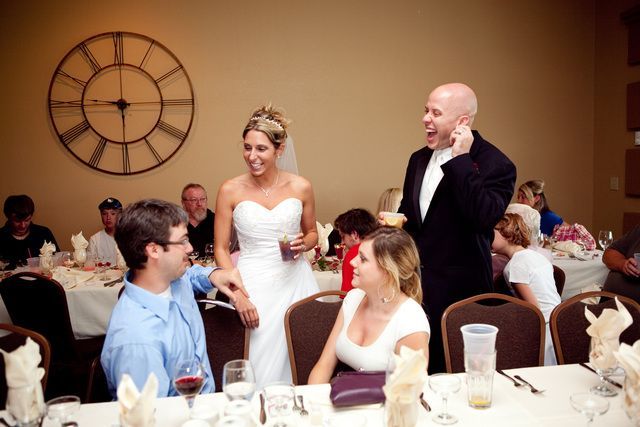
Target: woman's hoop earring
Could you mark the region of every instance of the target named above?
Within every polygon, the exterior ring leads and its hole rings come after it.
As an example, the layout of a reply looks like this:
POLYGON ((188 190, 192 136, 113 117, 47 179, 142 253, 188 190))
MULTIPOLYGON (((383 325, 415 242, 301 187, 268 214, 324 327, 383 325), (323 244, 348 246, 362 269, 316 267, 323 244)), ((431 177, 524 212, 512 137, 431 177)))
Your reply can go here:
POLYGON ((377 295, 380 300, 383 304, 387 304, 391 302, 395 299, 396 295, 396 291, 393 287, 392 290, 392 294, 390 297, 386 297, 381 295, 381 289, 382 285, 379 285, 377 289, 377 295))

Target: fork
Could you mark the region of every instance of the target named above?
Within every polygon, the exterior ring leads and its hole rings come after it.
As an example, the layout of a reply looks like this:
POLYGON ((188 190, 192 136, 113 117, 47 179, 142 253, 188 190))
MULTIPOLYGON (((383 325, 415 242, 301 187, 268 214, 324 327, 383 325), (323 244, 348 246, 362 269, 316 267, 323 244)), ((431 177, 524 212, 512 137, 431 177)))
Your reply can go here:
POLYGON ((298 398, 299 396, 294 393, 294 396, 293 401, 294 405, 292 409, 294 409, 292 410, 299 413, 301 412, 301 408, 298 403, 298 398))
POLYGON ((300 415, 304 417, 309 415, 309 412, 304 408, 303 395, 299 395, 298 397, 300 401, 300 415))
POLYGON ((540 390, 536 388, 530 383, 525 380, 520 376, 518 375, 514 375, 515 378, 522 382, 529 387, 530 391, 535 394, 542 393, 546 390, 540 390))
POLYGON ((497 372, 505 377, 511 381, 512 381, 515 387, 520 387, 524 384, 517 381, 513 378, 501 370, 497 370, 497 372))

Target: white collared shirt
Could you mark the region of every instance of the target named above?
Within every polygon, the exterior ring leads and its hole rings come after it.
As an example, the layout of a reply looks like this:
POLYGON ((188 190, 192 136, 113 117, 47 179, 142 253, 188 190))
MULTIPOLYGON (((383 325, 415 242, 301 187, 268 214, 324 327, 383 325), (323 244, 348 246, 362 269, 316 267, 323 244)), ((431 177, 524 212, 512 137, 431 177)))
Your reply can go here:
POLYGON ((436 190, 440 182, 444 175, 442 170, 441 165, 452 159, 452 147, 447 147, 433 152, 426 169, 421 188, 419 198, 420 209, 423 222, 436 190))

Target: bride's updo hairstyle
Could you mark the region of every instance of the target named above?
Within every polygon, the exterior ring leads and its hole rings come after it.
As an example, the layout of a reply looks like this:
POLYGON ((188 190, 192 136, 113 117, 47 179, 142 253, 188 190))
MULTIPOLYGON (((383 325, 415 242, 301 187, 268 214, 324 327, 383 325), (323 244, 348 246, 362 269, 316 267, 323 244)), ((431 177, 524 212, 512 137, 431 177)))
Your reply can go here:
POLYGON ((285 116, 283 111, 274 107, 270 104, 259 107, 253 112, 242 134, 243 140, 249 131, 254 130, 265 133, 277 150, 280 145, 284 143, 287 137, 286 130, 290 122, 285 116))
POLYGON ((365 236, 363 240, 372 242, 372 247, 377 263, 387 274, 390 279, 386 286, 392 287, 393 293, 400 291, 421 305, 423 296, 419 271, 420 265, 418 251, 412 238, 403 230, 393 227, 384 226, 376 229, 365 236))

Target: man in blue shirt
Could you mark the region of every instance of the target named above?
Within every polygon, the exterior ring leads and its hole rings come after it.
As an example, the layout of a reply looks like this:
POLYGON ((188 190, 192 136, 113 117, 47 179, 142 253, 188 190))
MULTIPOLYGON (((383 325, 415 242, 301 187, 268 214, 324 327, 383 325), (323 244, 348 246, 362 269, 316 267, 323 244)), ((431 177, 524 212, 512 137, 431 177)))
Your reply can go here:
POLYGON ((118 218, 114 237, 122 254, 130 269, 125 278, 125 289, 112 313, 101 357, 102 366, 106 375, 110 393, 115 398, 118 384, 124 372, 129 374, 139 389, 143 387, 149 374, 153 371, 159 382, 158 397, 178 395, 173 383, 176 366, 180 361, 198 360, 204 368, 206 375, 203 393, 213 392, 215 387, 206 348, 206 341, 202 319, 194 298, 194 292, 210 292, 214 285, 234 302, 233 291, 239 289, 246 294, 238 271, 207 268, 196 265, 190 266, 188 255, 193 249, 188 239, 187 226, 188 218, 186 213, 176 205, 161 200, 147 199, 129 205, 118 218))

